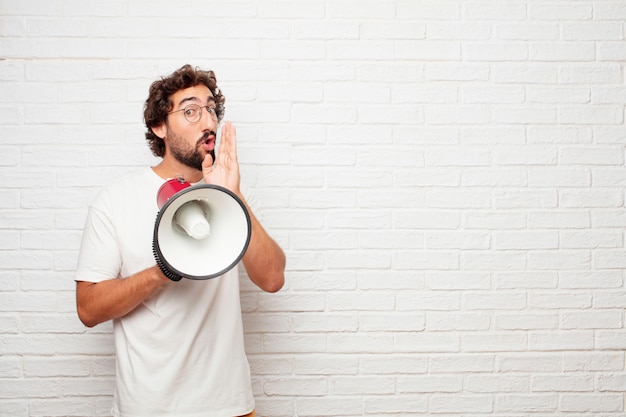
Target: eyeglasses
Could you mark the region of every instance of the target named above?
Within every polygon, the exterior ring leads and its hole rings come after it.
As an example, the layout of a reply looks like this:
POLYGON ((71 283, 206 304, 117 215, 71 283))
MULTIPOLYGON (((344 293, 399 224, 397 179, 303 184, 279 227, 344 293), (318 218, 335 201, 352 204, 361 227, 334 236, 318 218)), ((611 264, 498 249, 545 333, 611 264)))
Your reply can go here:
POLYGON ((195 104, 190 104, 185 107, 181 109, 167 113, 170 114, 182 111, 186 120, 191 123, 196 123, 201 119, 202 115, 202 110, 205 109, 213 120, 217 121, 218 117, 217 113, 217 109, 212 107, 206 106, 202 106, 195 104))

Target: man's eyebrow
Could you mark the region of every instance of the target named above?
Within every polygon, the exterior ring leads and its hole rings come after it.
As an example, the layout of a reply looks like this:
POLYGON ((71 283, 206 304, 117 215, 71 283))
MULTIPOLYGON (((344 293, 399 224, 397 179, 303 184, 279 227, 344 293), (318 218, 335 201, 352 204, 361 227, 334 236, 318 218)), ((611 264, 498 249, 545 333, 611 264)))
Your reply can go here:
MULTIPOLYGON (((197 102, 201 100, 194 96, 189 96, 191 97, 186 97, 181 100, 178 105, 179 107, 183 105, 184 103, 189 102, 197 102)), ((209 96, 207 99, 207 104, 214 103, 216 102, 214 97, 213 96, 209 96)))

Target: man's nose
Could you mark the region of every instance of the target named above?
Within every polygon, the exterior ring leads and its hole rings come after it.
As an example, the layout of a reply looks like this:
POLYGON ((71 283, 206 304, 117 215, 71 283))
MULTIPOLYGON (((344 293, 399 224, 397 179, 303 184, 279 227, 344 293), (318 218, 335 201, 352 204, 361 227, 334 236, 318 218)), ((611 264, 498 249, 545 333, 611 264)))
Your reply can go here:
POLYGON ((215 127, 217 123, 216 119, 213 115, 211 111, 207 106, 204 107, 202 107, 201 117, 201 121, 203 129, 207 129, 215 127))

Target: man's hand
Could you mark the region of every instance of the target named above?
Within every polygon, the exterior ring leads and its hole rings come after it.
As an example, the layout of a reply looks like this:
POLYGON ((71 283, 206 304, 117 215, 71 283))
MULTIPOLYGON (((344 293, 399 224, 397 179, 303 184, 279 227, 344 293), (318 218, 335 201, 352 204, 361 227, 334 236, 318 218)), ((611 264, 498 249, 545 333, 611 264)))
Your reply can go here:
POLYGON ((204 181, 208 184, 214 184, 224 187, 238 195, 240 194, 240 176, 236 145, 236 129, 231 122, 225 122, 222 128, 218 151, 216 160, 214 165, 212 155, 206 155, 202 164, 202 169, 204 181))

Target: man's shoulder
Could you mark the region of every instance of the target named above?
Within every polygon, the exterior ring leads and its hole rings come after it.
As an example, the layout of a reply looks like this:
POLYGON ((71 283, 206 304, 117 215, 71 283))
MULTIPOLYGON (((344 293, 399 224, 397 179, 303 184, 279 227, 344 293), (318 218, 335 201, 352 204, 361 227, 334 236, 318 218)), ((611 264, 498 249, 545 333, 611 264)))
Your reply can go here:
POLYGON ((152 170, 148 167, 132 169, 111 180, 100 189, 94 201, 95 202, 106 200, 129 199, 127 198, 138 197, 142 190, 151 189, 150 184, 157 183, 155 179, 150 177, 152 170))

